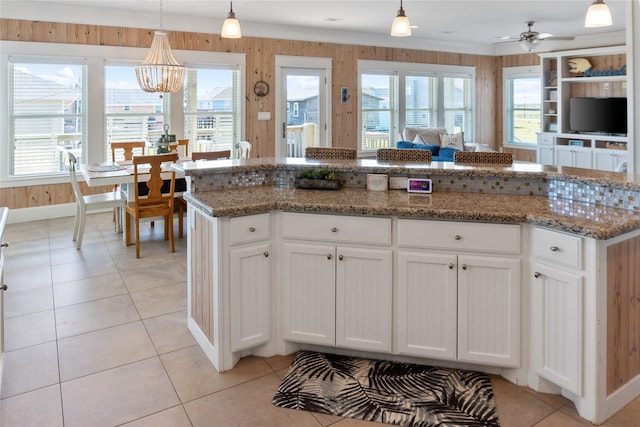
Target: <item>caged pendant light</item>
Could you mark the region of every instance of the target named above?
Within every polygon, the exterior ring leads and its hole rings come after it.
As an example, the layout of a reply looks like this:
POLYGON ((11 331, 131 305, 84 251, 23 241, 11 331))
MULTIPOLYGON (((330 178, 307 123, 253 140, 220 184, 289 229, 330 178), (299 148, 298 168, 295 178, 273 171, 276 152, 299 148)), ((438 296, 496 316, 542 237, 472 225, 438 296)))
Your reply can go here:
POLYGON ((404 37, 411 36, 411 26, 408 18, 405 14, 403 7, 402 0, 400 2, 400 8, 397 12, 397 14, 392 23, 391 30, 391 36, 398 37, 404 37))
POLYGON ((230 2, 230 10, 223 24, 221 32, 221 37, 226 38, 241 38, 241 30, 239 22, 234 13, 232 6, 232 2, 230 2))
POLYGON ((180 64, 173 55, 167 35, 162 29, 162 0, 160 0, 161 31, 155 31, 153 40, 148 54, 143 63, 135 68, 136 75, 140 88, 147 92, 176 92, 180 91, 183 85, 185 74, 185 67, 180 64))
POLYGON ((588 9, 585 18, 585 28, 596 28, 610 26, 612 25, 612 18, 611 13, 608 7, 603 0, 593 0, 593 2, 588 9))

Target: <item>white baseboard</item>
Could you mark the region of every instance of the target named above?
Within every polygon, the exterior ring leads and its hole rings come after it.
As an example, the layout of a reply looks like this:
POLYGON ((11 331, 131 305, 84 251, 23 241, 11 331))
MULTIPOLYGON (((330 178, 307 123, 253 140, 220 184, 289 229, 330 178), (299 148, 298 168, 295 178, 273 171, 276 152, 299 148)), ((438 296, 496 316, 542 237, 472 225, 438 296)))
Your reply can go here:
POLYGON ((28 208, 14 209, 10 209, 7 221, 7 223, 19 223, 40 220, 44 220, 64 217, 75 216, 75 203, 69 203, 67 204, 60 204, 28 208))

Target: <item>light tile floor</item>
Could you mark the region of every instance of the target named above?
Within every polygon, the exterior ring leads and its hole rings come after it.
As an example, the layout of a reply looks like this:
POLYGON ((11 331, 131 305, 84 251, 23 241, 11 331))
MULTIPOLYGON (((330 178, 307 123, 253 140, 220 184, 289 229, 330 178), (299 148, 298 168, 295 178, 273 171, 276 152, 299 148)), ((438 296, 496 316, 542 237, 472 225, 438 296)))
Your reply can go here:
MULTIPOLYGON (((162 226, 143 226, 142 258, 135 259, 135 246, 125 247, 120 234, 115 234, 109 213, 89 216, 82 250, 77 251, 71 239, 73 220, 69 218, 8 225, 5 238, 12 244, 6 251, 6 282, 10 288, 6 295, 6 355, 0 402, 2 427, 35 427, 163 426, 173 427, 192 426, 363 426, 371 423, 273 407, 271 399, 291 360, 288 356, 245 358, 231 371, 218 375, 186 329, 186 239, 177 239, 176 252, 171 254, 162 238, 162 226)), ((590 424, 579 417, 570 402, 558 396, 541 394, 524 387, 518 387, 498 377, 492 377, 498 412, 502 426, 581 426, 590 424)), ((606 427, 640 426, 640 401, 639 397, 608 421, 606 427)))

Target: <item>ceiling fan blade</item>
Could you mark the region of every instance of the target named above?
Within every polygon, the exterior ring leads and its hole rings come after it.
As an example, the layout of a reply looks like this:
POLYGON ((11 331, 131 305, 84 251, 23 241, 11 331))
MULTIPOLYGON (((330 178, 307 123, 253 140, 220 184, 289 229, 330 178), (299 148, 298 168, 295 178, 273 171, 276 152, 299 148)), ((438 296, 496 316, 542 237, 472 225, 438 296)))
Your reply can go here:
POLYGON ((576 38, 572 36, 561 37, 563 36, 554 36, 550 35, 552 36, 542 38, 541 36, 540 39, 543 40, 573 40, 576 38))

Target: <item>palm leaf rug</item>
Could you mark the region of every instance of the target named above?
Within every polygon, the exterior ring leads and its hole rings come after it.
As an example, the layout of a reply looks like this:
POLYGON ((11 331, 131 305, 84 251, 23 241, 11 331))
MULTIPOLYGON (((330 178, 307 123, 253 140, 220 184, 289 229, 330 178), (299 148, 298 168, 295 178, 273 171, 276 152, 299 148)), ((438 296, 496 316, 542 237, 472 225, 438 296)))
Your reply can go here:
POLYGON ((477 372, 350 357, 305 351, 301 351, 296 354, 289 370, 279 387, 273 399, 274 406, 317 412, 358 419, 412 427, 453 426, 499 426, 490 380, 485 374, 477 372))

